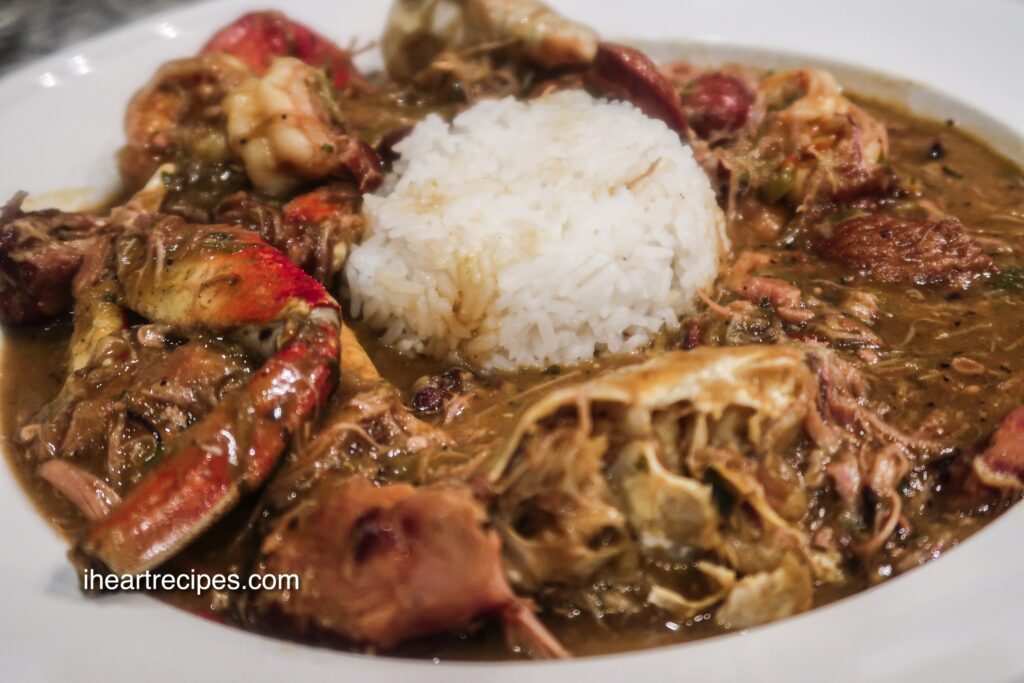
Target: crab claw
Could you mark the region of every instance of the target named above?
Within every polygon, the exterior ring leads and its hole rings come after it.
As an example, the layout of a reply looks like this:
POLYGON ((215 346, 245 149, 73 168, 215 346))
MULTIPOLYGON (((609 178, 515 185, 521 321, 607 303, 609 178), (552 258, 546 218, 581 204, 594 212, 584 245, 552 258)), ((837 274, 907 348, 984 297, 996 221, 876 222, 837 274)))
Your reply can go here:
POLYGON ((351 62, 350 54, 331 41, 305 26, 276 11, 265 11, 246 14, 214 34, 202 49, 201 53, 221 52, 230 54, 242 61, 259 75, 265 73, 273 58, 284 56, 295 57, 312 66, 326 69, 335 89, 342 89, 354 81, 362 82, 362 78, 351 62))
POLYGON ((215 210, 217 222, 240 225, 258 234, 320 282, 329 285, 342 268, 352 245, 360 241, 364 228, 364 221, 360 212, 361 196, 356 188, 346 182, 319 187, 295 198, 280 208, 252 193, 239 192, 224 199, 215 210))
POLYGON ((87 529, 76 548, 77 554, 99 561, 117 573, 138 573, 165 561, 194 539, 267 477, 294 434, 313 419, 335 389, 339 371, 340 307, 323 287, 255 234, 238 227, 191 225, 168 217, 142 215, 116 240, 117 274, 124 306, 156 322, 168 324, 185 332, 204 331, 238 337, 266 359, 247 385, 227 395, 218 407, 173 440, 159 462, 110 513, 87 529))

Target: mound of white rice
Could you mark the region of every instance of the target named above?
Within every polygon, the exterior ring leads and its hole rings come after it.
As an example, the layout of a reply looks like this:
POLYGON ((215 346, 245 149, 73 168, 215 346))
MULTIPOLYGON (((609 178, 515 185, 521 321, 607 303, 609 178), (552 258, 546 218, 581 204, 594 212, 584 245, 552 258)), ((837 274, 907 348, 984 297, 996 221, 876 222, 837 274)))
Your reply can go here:
POLYGON ((692 311, 697 292, 713 284, 726 242, 723 216, 707 178, 674 132, 627 103, 596 100, 582 91, 564 91, 525 103, 512 99, 481 101, 448 124, 435 115, 424 119, 395 149, 402 155, 382 190, 364 201, 369 237, 351 253, 346 271, 353 312, 383 332, 384 343, 437 357, 457 356, 479 367, 499 369, 571 363, 593 357, 596 351, 627 352, 647 344, 661 329, 677 327, 680 316, 692 311))

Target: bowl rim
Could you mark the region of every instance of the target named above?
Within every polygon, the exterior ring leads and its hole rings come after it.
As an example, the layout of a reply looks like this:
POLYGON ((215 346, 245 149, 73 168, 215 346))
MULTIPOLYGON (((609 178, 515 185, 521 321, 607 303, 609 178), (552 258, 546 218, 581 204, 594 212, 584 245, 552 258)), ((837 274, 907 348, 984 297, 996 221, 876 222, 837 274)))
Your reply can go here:
MULTIPOLYGON (((142 596, 118 596, 106 610, 67 593, 75 588, 71 569, 52 571, 62 554, 29 564, 44 575, 29 581, 11 553, 0 561, 0 577, 16 604, 0 618, 0 637, 16 646, 0 654, 0 670, 22 673, 26 680, 66 673, 107 661, 120 644, 90 638, 90 648, 71 647, 47 660, 44 647, 54 634, 54 624, 25 620, 35 600, 58 604, 53 611, 72 621, 56 628, 111 628, 128 640, 164 635, 193 648, 196 657, 141 651, 110 672, 115 680, 130 678, 136 665, 158 663, 157 679, 222 672, 238 673, 237 652, 248 655, 247 672, 260 678, 297 672, 317 678, 339 673, 382 680, 402 680, 409 674, 425 680, 459 680, 479 677, 554 680, 575 673, 616 680, 645 671, 665 673, 683 667, 689 674, 734 679, 755 675, 804 679, 826 673, 839 680, 888 680, 889 675, 927 672, 943 681, 953 673, 985 671, 988 678, 1009 680, 1024 673, 1024 630, 1012 628, 1013 608, 1022 604, 1012 582, 1024 573, 1024 549, 1014 550, 1012 542, 1024 528, 1024 506, 1018 505, 943 558, 856 595, 792 618, 747 631, 674 646, 553 663, 507 662, 435 664, 387 657, 372 658, 281 641, 204 621, 142 596), (845 652, 822 637, 832 629, 847 628, 863 636, 874 616, 900 616, 920 625, 928 625, 928 614, 907 614, 916 600, 931 610, 937 622, 924 634, 935 641, 928 648, 938 665, 882 649, 894 661, 880 662, 878 654, 845 652), (966 635, 972 651, 966 653, 958 627, 941 619, 977 619, 983 610, 968 606, 973 599, 985 606, 992 623, 966 635), (935 594, 956 604, 936 611, 929 603, 935 594), (797 658, 803 648, 817 648, 816 654, 803 662, 797 658), (935 651, 939 644, 960 658, 955 662, 935 651), (846 673, 834 670, 838 663, 846 664, 846 673)), ((597 17, 594 24, 622 29, 607 33, 641 36, 640 43, 669 41, 720 55, 745 53, 760 57, 830 65, 847 73, 896 83, 912 109, 934 107, 936 111, 956 111, 972 134, 999 143, 1008 157, 1024 166, 1024 106, 1010 107, 1003 98, 981 98, 987 113, 945 92, 978 93, 978 88, 919 66, 882 71, 876 63, 862 66, 843 49, 813 52, 814 41, 781 47, 723 32, 697 30, 688 35, 665 35, 665 27, 649 18, 622 21, 623 13, 609 5, 588 5, 585 0, 553 2, 572 17, 597 17)), ((179 36, 162 35, 185 55, 204 38, 194 27, 255 6, 247 0, 215 0, 165 11, 90 39, 18 69, 0 79, 0 96, 40 100, 41 88, 49 94, 61 90, 42 81, 47 73, 73 81, 78 56, 104 64, 118 61, 121 48, 149 52, 146 39, 171 27, 179 36)), ((10 474, 0 477, 0 512, 18 527, 14 547, 50 553, 64 543, 51 527, 47 542, 35 536, 46 524, 10 474)), ((975 2, 993 38, 992 53, 1005 49, 1022 63, 1024 45, 1005 42, 1006 17, 1017 19, 1024 25, 1024 4, 1000 0, 975 2)), ((954 34, 961 7, 953 0, 926 3, 945 33, 954 34)), ((724 9, 696 3, 701 20, 725 16, 733 9, 756 6, 751 0, 726 0, 724 9)), ((315 0, 298 0, 296 17, 310 22, 321 9, 315 0)), ((681 10, 657 5, 656 0, 639 0, 634 6, 657 10, 658 16, 678 16, 681 10)), ((383 15, 380 7, 356 9, 360 27, 383 15)), ((825 12, 840 17, 842 3, 828 1, 825 12)), ((985 56, 970 53, 967 66, 987 63, 985 56)), ((794 0, 782 0, 781 14, 800 5, 794 0)), ((1024 105, 1024 95, 1018 92, 1007 101, 1024 105)), ((1004 62, 994 79, 1013 72, 1004 62)), ((904 646, 921 642, 917 636, 899 641, 904 646)), ((868 9, 886 5, 880 0, 867 0, 868 9)), ((905 2, 906 6, 925 8, 924 2, 905 2)))

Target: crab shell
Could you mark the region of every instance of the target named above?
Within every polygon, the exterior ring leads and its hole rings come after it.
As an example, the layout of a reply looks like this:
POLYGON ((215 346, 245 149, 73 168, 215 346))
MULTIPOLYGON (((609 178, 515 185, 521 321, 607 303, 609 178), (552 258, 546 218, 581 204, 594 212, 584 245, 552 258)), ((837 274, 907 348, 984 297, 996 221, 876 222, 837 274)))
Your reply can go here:
POLYGON ((762 434, 766 428, 778 439, 800 426, 817 385, 817 377, 806 362, 806 353, 794 347, 756 346, 726 348, 700 348, 692 351, 668 353, 639 365, 626 367, 603 375, 587 383, 553 392, 533 405, 521 418, 519 424, 487 468, 488 479, 496 481, 509 464, 527 433, 546 418, 565 407, 601 403, 616 404, 628 408, 629 420, 621 425, 633 439, 640 440, 653 436, 652 414, 684 401, 697 412, 719 419, 728 407, 746 407, 753 411, 749 424, 751 434, 762 434))
POLYGON ((696 565, 718 588, 704 597, 690 598, 656 585, 648 599, 684 616, 724 600, 724 615, 730 623, 760 623, 809 608, 811 576, 828 581, 838 578, 837 559, 811 549, 806 534, 768 502, 764 487, 747 464, 781 459, 800 444, 815 448, 811 425, 821 425, 818 409, 820 350, 783 346, 753 346, 674 352, 547 395, 527 410, 508 440, 481 464, 481 472, 496 493, 491 515, 504 544, 507 571, 514 584, 531 591, 547 584, 586 585, 596 577, 635 565, 638 557, 656 552, 686 559, 710 555, 717 560, 696 565), (713 496, 712 477, 722 483, 758 517, 758 526, 773 537, 780 552, 771 558, 747 556, 737 549, 727 512, 720 510, 713 496), (755 614, 748 614, 749 593, 756 588, 779 598, 755 614), (522 510, 543 507, 541 530, 522 531, 522 510), (730 598, 736 586, 745 588, 730 598))

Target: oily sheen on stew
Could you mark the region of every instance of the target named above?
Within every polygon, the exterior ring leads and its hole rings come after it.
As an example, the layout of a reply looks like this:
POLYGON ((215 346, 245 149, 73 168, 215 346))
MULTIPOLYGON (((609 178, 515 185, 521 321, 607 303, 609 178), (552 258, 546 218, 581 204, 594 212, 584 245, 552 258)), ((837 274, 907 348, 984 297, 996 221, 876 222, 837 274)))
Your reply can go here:
POLYGON ((202 51, 161 65, 126 106, 121 198, 94 212, 26 211, 19 193, 0 212, 0 317, 6 325, 3 365, 4 434, 14 473, 71 544, 70 559, 79 570, 298 574, 300 589, 155 595, 205 616, 275 636, 350 650, 445 658, 568 657, 681 642, 783 619, 873 585, 939 557, 1020 499, 1024 487, 1024 311, 1024 173, 949 122, 933 122, 847 94, 828 72, 812 68, 767 72, 743 64, 660 63, 528 0, 397 1, 380 38, 385 71, 359 74, 331 26, 304 26, 277 12, 254 12, 212 32, 202 51))

